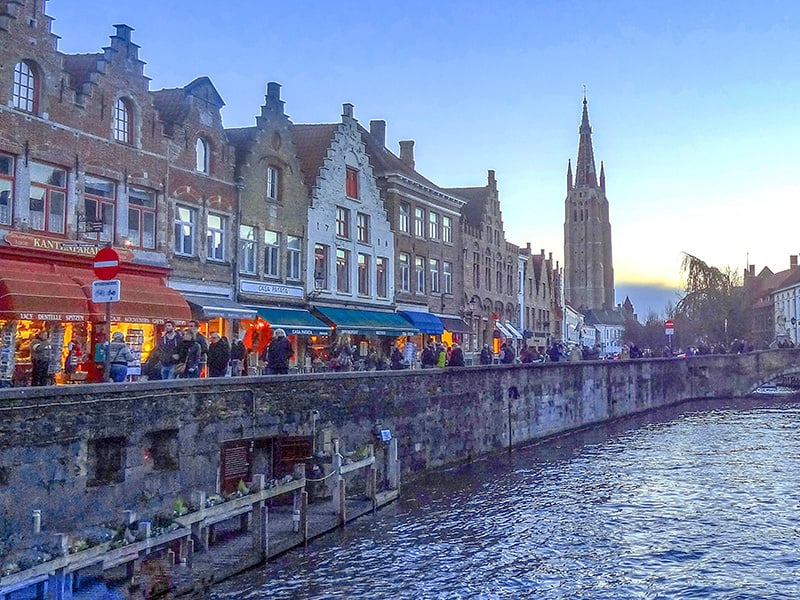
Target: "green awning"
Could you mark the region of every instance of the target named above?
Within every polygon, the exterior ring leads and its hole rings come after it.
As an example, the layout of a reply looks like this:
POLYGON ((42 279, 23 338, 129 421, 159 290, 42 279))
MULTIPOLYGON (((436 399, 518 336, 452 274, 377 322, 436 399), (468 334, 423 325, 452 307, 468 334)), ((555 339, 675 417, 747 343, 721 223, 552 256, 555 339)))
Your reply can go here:
POLYGON ((415 335, 419 331, 398 313, 326 307, 315 307, 322 317, 333 324, 337 334, 392 336, 392 337, 415 335))
POLYGON ((331 327, 322 322, 307 310, 303 309, 268 307, 253 307, 261 318, 269 323, 272 329, 280 328, 284 329, 287 335, 313 335, 317 334, 326 335, 331 333, 331 327))

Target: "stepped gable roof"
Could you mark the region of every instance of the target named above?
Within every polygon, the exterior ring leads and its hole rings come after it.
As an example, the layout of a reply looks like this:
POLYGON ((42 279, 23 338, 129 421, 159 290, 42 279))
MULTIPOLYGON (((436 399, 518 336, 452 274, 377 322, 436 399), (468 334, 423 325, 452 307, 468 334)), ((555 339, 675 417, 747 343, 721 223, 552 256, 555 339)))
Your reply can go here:
POLYGON ((461 212, 469 225, 474 226, 481 226, 486 207, 489 191, 488 185, 481 187, 442 188, 445 192, 464 199, 466 203, 461 212))
POLYGON ((92 53, 88 54, 67 54, 63 55, 63 70, 69 74, 69 80, 68 84, 71 89, 78 90, 84 83, 89 82, 91 73, 99 73, 97 66, 98 62, 104 59, 104 53, 92 53))
POLYGON ((339 124, 292 124, 290 129, 294 146, 303 172, 306 184, 311 188, 315 187, 317 179, 339 124))
POLYGON ((623 314, 618 309, 590 309, 585 314, 585 323, 593 325, 608 325, 625 326, 625 319, 623 314))
POLYGON ((771 291, 785 288, 796 285, 800 282, 800 267, 796 267, 780 272, 775 276, 777 280, 775 285, 771 291))

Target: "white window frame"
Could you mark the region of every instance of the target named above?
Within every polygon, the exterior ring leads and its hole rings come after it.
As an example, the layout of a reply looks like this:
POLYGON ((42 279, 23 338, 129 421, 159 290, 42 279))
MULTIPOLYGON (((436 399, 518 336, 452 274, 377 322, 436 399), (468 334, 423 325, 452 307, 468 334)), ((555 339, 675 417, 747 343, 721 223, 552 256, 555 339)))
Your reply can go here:
POLYGON ((266 173, 266 195, 268 199, 275 201, 279 200, 280 189, 279 191, 280 179, 280 170, 273 166, 267 166, 266 173))
POLYGON ((400 281, 400 292, 410 292, 410 254, 402 252, 400 252, 398 256, 400 281))
POLYGON ((209 173, 209 147, 207 141, 202 137, 198 137, 196 142, 195 153, 196 162, 195 169, 197 172, 207 174, 209 173))
POLYGON ((401 232, 406 233, 410 233, 410 227, 411 209, 410 204, 403 202, 399 203, 399 220, 398 227, 401 232))
POLYGON ((302 276, 302 237, 287 235, 286 253, 287 257, 286 266, 287 267, 286 274, 287 279, 292 280, 301 280, 302 276))
POLYGON ((211 261, 218 262, 224 262, 226 259, 226 253, 225 249, 226 243, 226 238, 227 216, 216 213, 208 213, 206 221, 206 258, 211 261), (212 224, 212 220, 218 221, 212 224))
POLYGON ((452 276, 453 267, 452 263, 444 260, 443 264, 442 273, 443 293, 452 295, 453 291, 453 274, 452 276))
POLYGON ((440 293, 440 263, 439 259, 435 259, 431 258, 428 262, 430 273, 430 293, 440 293))
POLYGON ((280 278, 280 256, 281 234, 280 232, 269 230, 264 230, 264 244, 265 248, 264 255, 264 276, 272 278, 280 278))
POLYGON ((254 275, 257 273, 257 245, 256 228, 248 225, 240 225, 239 230, 239 272, 254 275))
POLYGON ((362 296, 369 296, 371 293, 371 279, 370 274, 371 264, 370 255, 363 253, 358 253, 357 260, 358 284, 358 294, 362 296))
POLYGON ((416 284, 415 293, 421 295, 426 293, 425 281, 426 277, 426 257, 420 256, 415 256, 415 278, 416 284))
POLYGON ((191 207, 183 205, 176 205, 174 227, 174 250, 176 255, 185 256, 195 256, 195 228, 197 217, 197 210, 191 207), (179 229, 183 229, 183 233, 179 236, 179 229))
POLYGON ((453 243, 452 227, 453 221, 451 217, 443 214, 442 219, 442 243, 453 243))

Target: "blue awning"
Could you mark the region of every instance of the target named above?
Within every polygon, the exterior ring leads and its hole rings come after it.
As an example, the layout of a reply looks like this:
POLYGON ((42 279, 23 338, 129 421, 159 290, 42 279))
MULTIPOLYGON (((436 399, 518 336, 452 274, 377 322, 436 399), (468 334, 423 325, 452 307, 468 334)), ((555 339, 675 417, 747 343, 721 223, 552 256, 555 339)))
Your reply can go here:
POLYGON ((303 309, 271 307, 254 307, 259 317, 267 321, 272 329, 280 328, 284 329, 287 335, 312 335, 316 334, 327 335, 331 333, 331 327, 322 322, 307 310, 303 309))
POLYGON ((392 337, 414 335, 419 331, 413 326, 401 316, 396 313, 328 307, 314 307, 322 316, 333 324, 337 334, 392 336, 392 337))
POLYGON ((440 335, 444 332, 443 324, 439 317, 430 313, 425 312, 407 311, 397 311, 421 332, 425 334, 434 335, 440 335))

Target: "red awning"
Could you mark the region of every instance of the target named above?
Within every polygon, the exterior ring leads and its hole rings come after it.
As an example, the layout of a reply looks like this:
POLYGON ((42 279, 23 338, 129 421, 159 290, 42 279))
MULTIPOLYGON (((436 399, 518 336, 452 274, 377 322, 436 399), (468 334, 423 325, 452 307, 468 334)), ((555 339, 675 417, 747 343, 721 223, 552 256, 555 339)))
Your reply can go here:
MULTIPOLYGON (((164 324, 168 319, 178 324, 184 324, 192 318, 189 305, 179 292, 166 286, 160 278, 120 273, 114 278, 120 280, 120 301, 111 303, 111 318, 113 322, 164 324)), ((105 304, 96 304, 89 300, 92 321, 105 321, 105 304)), ((91 299, 93 276, 83 275, 81 283, 86 297, 91 299)))
POLYGON ((65 276, 52 265, 37 263, 24 264, 16 261, 0 260, 0 319, 40 320, 62 322, 87 320, 90 315, 88 301, 80 285, 70 278, 65 276))

